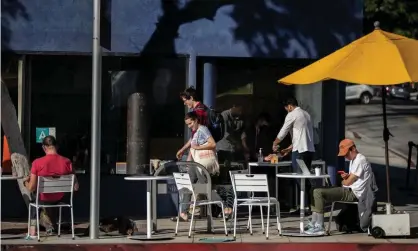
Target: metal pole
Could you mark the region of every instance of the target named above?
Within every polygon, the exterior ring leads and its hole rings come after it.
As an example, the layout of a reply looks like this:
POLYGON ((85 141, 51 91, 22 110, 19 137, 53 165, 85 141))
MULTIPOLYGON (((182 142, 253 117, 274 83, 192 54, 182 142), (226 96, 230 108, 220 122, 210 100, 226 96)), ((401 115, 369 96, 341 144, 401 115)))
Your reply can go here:
POLYGON ((406 176, 406 183, 405 187, 408 191, 409 187, 409 179, 411 166, 412 160, 412 153, 413 147, 414 145, 412 141, 409 141, 408 144, 408 157, 407 161, 406 176))
POLYGON ((100 187, 100 156, 101 152, 100 148, 101 138, 101 58, 100 33, 100 0, 94 0, 93 13, 93 30, 92 73, 92 117, 91 140, 91 173, 90 196, 90 239, 98 239, 99 231, 99 209, 100 187))
POLYGON ((382 86, 382 98, 383 118, 384 129, 383 132, 383 137, 385 144, 385 157, 386 175, 387 195, 387 202, 391 204, 390 184, 390 175, 389 168, 390 170, 389 157, 389 148, 388 144, 389 138, 391 135, 387 126, 387 122, 386 103, 386 90, 384 86, 382 86))

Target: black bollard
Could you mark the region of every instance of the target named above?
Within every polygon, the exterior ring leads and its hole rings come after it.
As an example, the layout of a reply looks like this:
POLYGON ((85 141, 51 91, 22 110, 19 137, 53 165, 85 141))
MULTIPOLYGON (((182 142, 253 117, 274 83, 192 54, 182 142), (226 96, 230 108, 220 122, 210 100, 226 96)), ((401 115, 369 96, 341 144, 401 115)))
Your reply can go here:
POLYGON ((127 174, 137 174, 141 175, 145 174, 145 165, 148 164, 147 158, 148 148, 148 122, 146 108, 146 99, 145 94, 141 93, 134 93, 129 97, 128 102, 127 127, 127 174))

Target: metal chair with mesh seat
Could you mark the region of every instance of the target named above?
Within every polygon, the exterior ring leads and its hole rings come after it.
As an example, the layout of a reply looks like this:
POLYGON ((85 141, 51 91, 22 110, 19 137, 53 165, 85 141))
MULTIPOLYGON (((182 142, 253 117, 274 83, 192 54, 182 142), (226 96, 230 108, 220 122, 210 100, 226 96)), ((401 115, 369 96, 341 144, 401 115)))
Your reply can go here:
MULTIPOLYGON (((181 209, 181 205, 192 205, 192 209, 191 220, 189 230, 188 237, 191 238, 191 234, 192 228, 194 221, 194 213, 197 206, 205 206, 218 205, 222 208, 222 212, 224 225, 225 235, 228 236, 224 211, 224 207, 223 202, 219 201, 203 200, 198 200, 192 184, 188 173, 174 173, 173 174, 179 195, 186 193, 191 193, 192 197, 191 201, 187 202, 183 202, 179 201, 178 208, 178 213, 175 232, 177 236, 180 217, 181 209)), ((212 218, 212 215, 208 215, 208 217, 212 218)))
POLYGON ((59 208, 58 231, 58 237, 60 237, 61 229, 61 222, 62 208, 66 207, 70 209, 71 217, 71 221, 72 239, 75 240, 74 229, 73 202, 73 195, 74 189, 75 175, 73 174, 54 177, 38 177, 36 196, 36 200, 35 203, 29 203, 28 230, 28 237, 30 233, 31 210, 33 206, 36 211, 36 216, 37 238, 40 242, 39 209, 44 208, 59 208), (43 194, 58 193, 71 193, 70 199, 70 203, 60 203, 53 205, 45 205, 39 200, 39 196, 42 192, 43 194))

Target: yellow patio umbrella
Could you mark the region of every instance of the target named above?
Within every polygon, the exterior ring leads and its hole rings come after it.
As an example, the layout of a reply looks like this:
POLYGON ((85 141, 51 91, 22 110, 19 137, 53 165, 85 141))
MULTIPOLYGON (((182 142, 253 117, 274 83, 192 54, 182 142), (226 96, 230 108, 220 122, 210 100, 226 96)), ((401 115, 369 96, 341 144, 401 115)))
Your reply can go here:
POLYGON ((279 82, 286 84, 309 84, 325 80, 332 79, 356 84, 379 85, 391 85, 410 82, 418 82, 418 41, 403 36, 383 31, 377 27, 374 31, 327 56, 302 69, 295 72, 279 80, 279 82))
POLYGON ((390 133, 387 127, 386 110, 386 92, 383 88, 384 85, 392 85, 410 82, 418 82, 418 41, 402 36, 384 31, 379 28, 379 23, 376 22, 374 31, 327 56, 279 80, 278 83, 291 84, 310 84, 331 79, 357 84, 378 85, 382 85, 382 98, 384 129, 383 136, 385 143, 385 158, 387 182, 387 194, 388 202, 391 203, 390 196, 389 161, 388 141, 390 133))

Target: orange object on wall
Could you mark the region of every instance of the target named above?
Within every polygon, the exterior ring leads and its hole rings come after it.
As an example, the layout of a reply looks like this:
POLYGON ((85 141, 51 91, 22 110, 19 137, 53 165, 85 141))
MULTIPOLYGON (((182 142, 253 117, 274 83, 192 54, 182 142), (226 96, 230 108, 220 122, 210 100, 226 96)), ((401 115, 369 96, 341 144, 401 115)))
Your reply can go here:
POLYGON ((7 140, 6 136, 4 136, 3 139, 3 143, 2 160, 2 172, 5 173, 12 173, 12 169, 11 156, 7 140))

